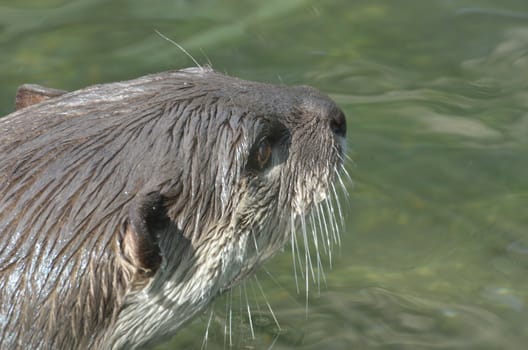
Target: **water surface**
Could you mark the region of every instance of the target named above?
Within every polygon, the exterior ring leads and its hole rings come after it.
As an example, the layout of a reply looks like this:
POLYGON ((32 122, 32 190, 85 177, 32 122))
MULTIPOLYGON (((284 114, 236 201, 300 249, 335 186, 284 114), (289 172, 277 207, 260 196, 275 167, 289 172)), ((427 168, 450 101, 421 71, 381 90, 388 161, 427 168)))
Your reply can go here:
POLYGON ((310 282, 308 304, 302 275, 298 292, 289 247, 268 264, 258 277, 224 297, 176 337, 158 349, 201 349, 208 328, 207 349, 381 349, 525 349, 528 338, 528 232, 528 112, 528 2, 519 0, 493 1, 476 0, 330 1, 196 1, 4 0, 0 2, 0 116, 11 111, 16 86, 29 81, 63 89, 76 89, 91 84, 133 78, 143 74, 193 65, 189 58, 154 32, 158 30, 184 46, 198 61, 235 76, 281 84, 310 84, 330 94, 347 113, 349 154, 353 161, 346 164, 356 186, 349 188, 349 204, 344 207, 346 227, 330 261, 324 257, 325 277, 310 282))

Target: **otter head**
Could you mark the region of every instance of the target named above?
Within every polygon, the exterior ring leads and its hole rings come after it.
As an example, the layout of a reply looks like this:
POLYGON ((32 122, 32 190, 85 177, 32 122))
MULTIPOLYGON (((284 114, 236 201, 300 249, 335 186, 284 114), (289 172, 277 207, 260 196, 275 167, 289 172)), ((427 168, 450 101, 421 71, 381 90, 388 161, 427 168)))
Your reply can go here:
POLYGON ((15 332, 14 341, 26 338, 26 344, 88 346, 107 348, 132 348, 154 342, 173 333, 211 302, 213 298, 245 278, 283 246, 308 214, 328 197, 342 161, 345 144, 346 124, 344 114, 329 98, 310 87, 287 87, 245 81, 220 74, 208 69, 195 68, 151 75, 127 82, 101 85, 65 94, 23 109, 6 118, 3 126, 6 136, 0 150, 10 156, 0 161, 0 177, 11 186, 0 186, 0 192, 7 200, 0 204, 3 233, 17 232, 0 262, 9 260, 9 254, 19 256, 19 263, 32 264, 33 268, 2 275, 0 281, 14 301, 30 312, 19 312, 6 332, 15 332), (21 280, 39 280, 39 271, 48 275, 39 281, 44 292, 34 296, 21 280), (41 325, 46 332, 16 329, 16 322, 41 325), (26 117, 33 121, 31 132, 16 132, 26 117), (55 313, 51 321, 42 314, 47 312, 55 313), (30 304, 39 302, 43 305, 37 311, 30 304), (30 252, 32 244, 38 244, 38 252, 30 252), (22 238, 27 244, 12 243, 22 238))
MULTIPOLYGON (((327 197, 343 156, 345 144, 346 122, 343 112, 327 97, 310 87, 286 87, 243 81, 200 68, 173 73, 163 93, 166 99, 157 107, 163 130, 152 134, 163 153, 150 155, 158 166, 152 168, 153 179, 162 174, 155 183, 166 220, 173 229, 149 234, 158 238, 162 263, 151 283, 128 300, 130 313, 143 317, 151 310, 161 333, 169 334, 217 295, 246 277, 290 240, 292 232, 315 206, 327 197)), ((120 316, 124 324, 134 323, 126 310, 120 316)), ((121 339, 131 340, 132 335, 126 331, 121 339)))

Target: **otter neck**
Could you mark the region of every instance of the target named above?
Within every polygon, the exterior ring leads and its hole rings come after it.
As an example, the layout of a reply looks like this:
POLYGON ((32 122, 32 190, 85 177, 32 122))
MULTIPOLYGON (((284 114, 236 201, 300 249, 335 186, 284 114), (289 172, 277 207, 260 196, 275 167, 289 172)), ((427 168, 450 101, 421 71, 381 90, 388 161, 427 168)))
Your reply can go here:
POLYGON ((210 245, 205 249, 205 245, 199 246, 194 246, 183 238, 177 239, 170 237, 160 242, 160 246, 164 248, 162 252, 164 261, 148 287, 138 292, 132 292, 127 298, 115 324, 116 326, 108 336, 111 340, 112 349, 128 349, 147 345, 144 339, 154 339, 154 343, 164 340, 173 334, 193 317, 197 310, 204 310, 216 296, 231 286, 233 280, 237 280, 248 260, 248 245, 250 233, 244 233, 233 238, 234 228, 226 230, 217 230, 223 234, 216 234, 217 241, 212 250, 210 245))

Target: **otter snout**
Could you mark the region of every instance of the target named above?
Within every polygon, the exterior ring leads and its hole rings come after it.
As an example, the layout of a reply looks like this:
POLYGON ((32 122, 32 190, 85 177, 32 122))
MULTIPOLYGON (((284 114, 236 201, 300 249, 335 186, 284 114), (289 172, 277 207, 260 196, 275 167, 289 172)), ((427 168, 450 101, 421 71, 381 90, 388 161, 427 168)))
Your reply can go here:
POLYGON ((344 114, 342 111, 338 110, 338 111, 330 113, 328 116, 329 124, 331 131, 337 136, 342 137, 346 137, 346 119, 344 114))
POLYGON ((301 98, 301 110, 308 115, 310 115, 321 121, 326 122, 331 132, 336 136, 340 138, 345 138, 347 129, 345 114, 343 112, 330 98, 311 86, 298 86, 294 88, 301 98))

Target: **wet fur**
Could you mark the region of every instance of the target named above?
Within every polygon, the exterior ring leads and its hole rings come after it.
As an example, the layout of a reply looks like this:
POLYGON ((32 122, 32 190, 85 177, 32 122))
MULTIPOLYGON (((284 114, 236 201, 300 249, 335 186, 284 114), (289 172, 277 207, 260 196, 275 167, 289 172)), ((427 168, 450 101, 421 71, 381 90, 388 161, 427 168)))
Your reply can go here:
POLYGON ((280 87, 230 78, 205 68, 156 74, 125 82, 95 86, 60 96, 20 110, 0 120, 0 298, 0 347, 56 349, 89 348, 129 348, 149 344, 172 334, 220 293, 240 281, 274 253, 287 241, 291 218, 297 220, 318 200, 316 194, 326 191, 343 151, 344 118, 333 102, 313 89, 304 87, 280 87), (252 153, 263 137, 275 137, 271 168, 260 172, 251 165, 252 153))

